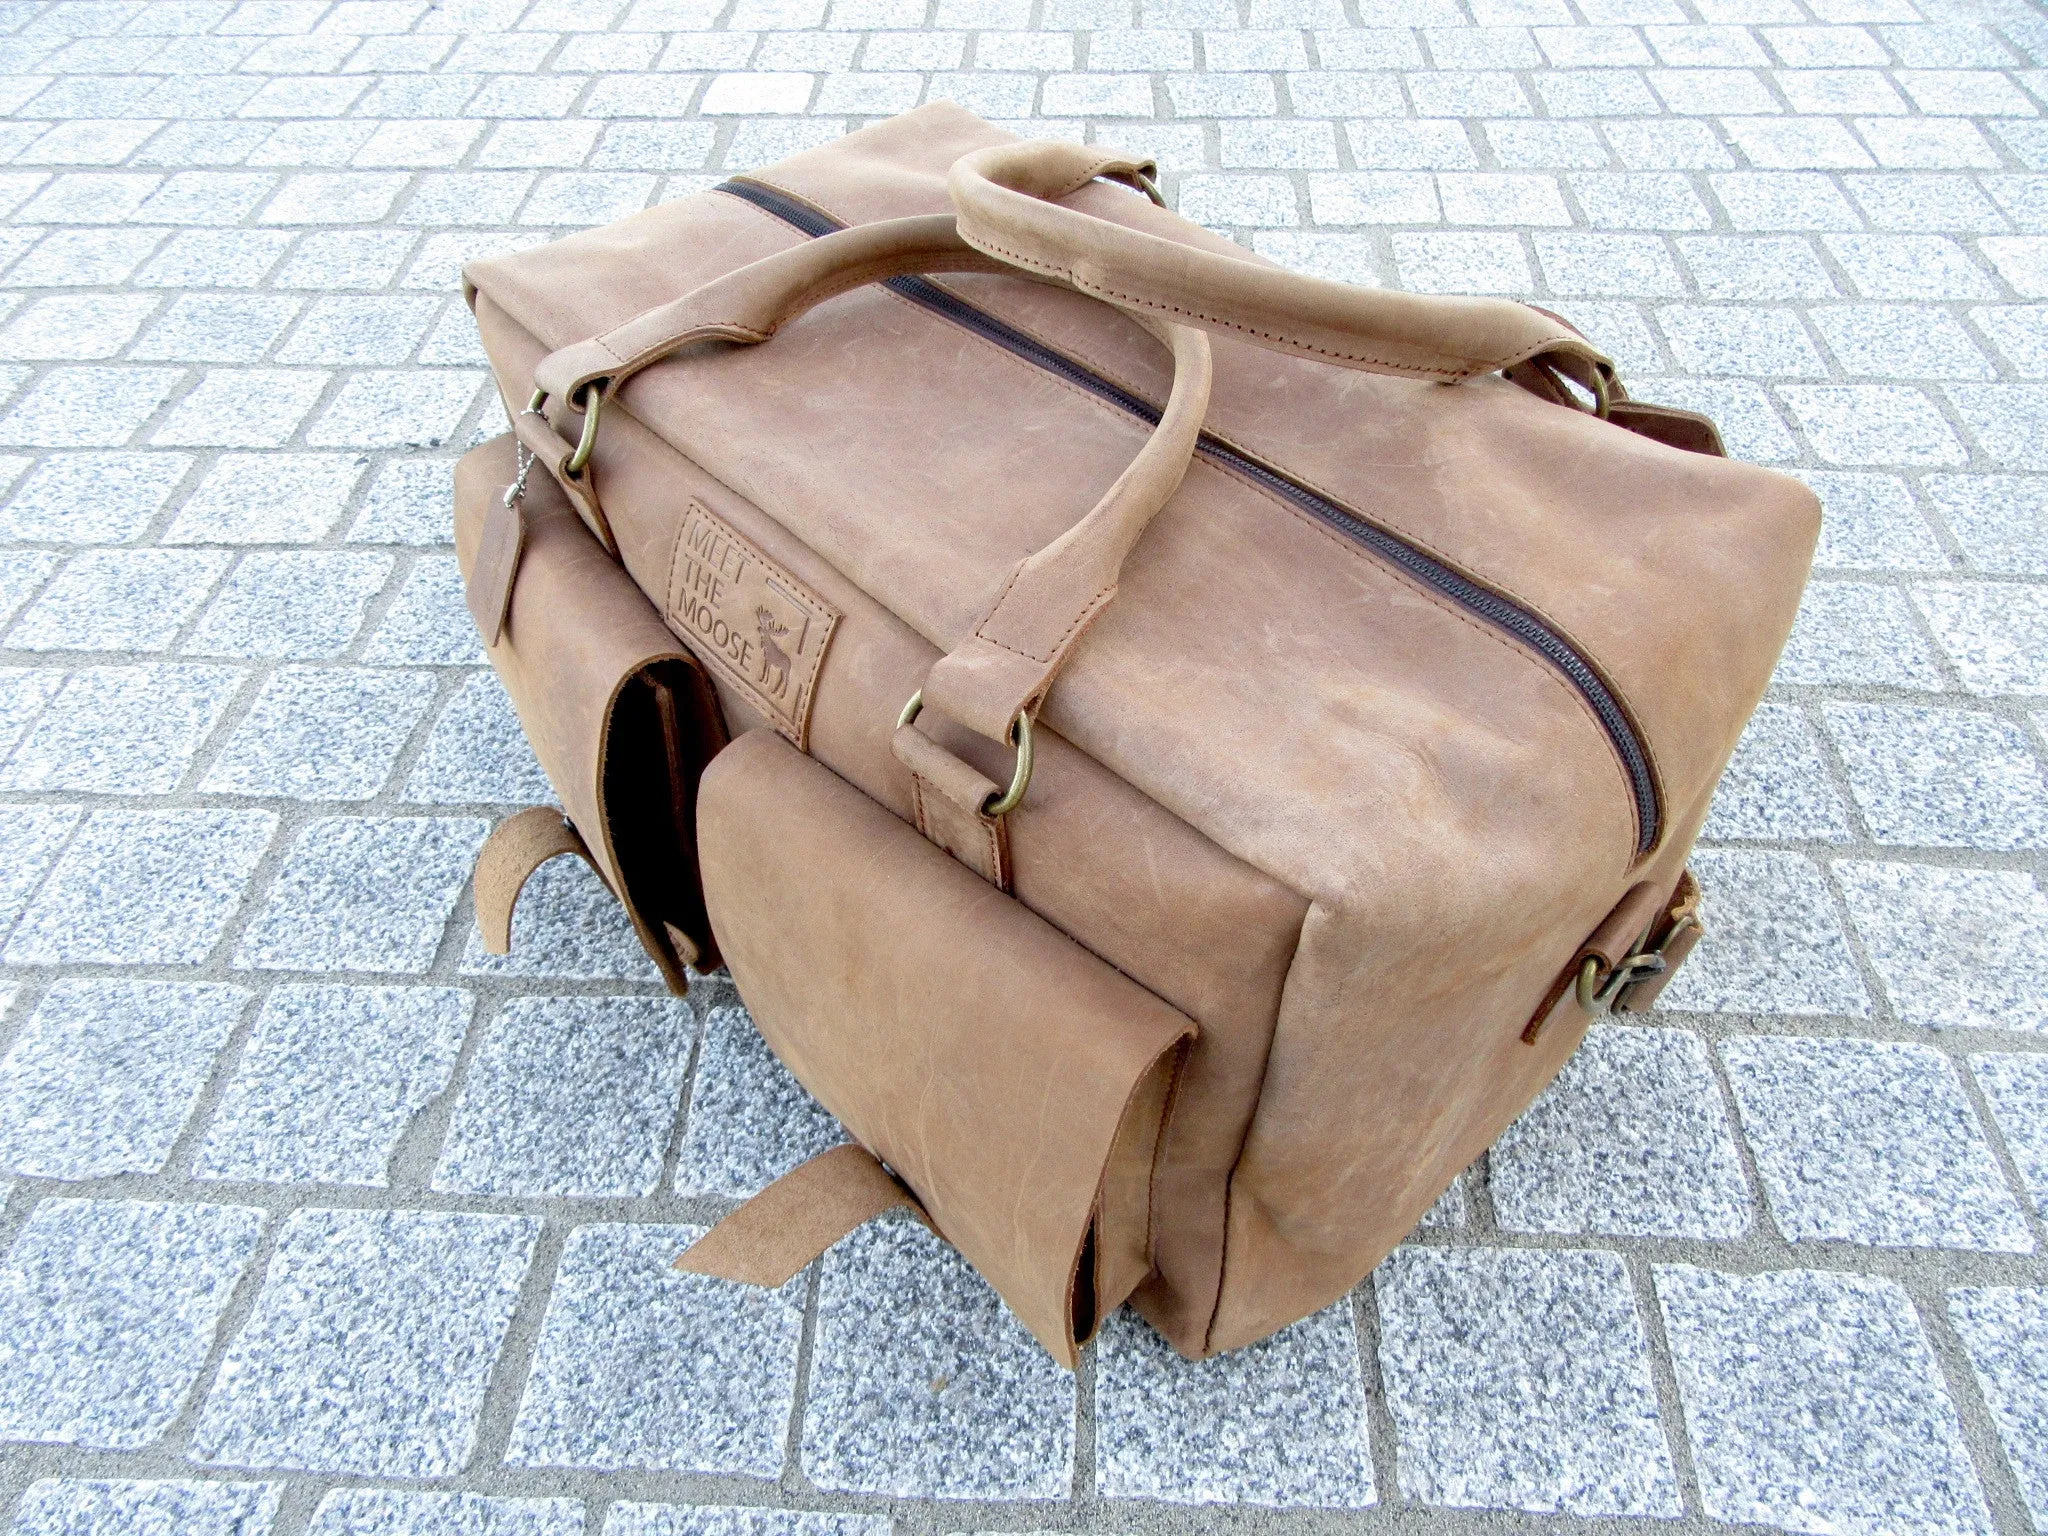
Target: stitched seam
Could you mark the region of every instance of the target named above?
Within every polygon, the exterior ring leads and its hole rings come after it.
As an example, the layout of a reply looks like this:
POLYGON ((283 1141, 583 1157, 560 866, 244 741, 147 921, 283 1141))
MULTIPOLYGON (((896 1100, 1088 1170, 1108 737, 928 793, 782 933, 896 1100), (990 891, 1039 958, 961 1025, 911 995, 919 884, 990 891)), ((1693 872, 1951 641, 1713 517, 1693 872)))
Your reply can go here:
POLYGON ((1090 598, 1082 611, 1054 641, 1048 654, 1042 656, 1010 645, 986 633, 983 626, 997 618, 1002 598, 974 633, 976 637, 1003 650, 1034 661, 1048 664, 1057 658, 1068 641, 1087 621, 1099 607, 1117 588, 1112 584, 1101 589, 1090 598))

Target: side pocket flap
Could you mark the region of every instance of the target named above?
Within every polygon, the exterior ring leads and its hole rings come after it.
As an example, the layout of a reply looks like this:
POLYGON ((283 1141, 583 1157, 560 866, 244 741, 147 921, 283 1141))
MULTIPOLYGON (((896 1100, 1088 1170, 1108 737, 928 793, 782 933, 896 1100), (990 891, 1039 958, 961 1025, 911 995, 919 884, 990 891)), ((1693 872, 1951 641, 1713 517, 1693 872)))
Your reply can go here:
MULTIPOLYGON (((622 900, 643 943, 675 991, 684 991, 684 964, 710 968, 718 962, 701 896, 692 832, 698 777, 725 740, 722 716, 709 683, 628 573, 593 539, 547 475, 528 476, 516 579, 503 603, 503 631, 486 652, 509 693, 533 749, 601 875, 622 900)), ((483 547, 487 512, 500 504, 517 466, 513 439, 506 435, 472 450, 456 464, 456 547, 467 585, 495 580, 483 547)))

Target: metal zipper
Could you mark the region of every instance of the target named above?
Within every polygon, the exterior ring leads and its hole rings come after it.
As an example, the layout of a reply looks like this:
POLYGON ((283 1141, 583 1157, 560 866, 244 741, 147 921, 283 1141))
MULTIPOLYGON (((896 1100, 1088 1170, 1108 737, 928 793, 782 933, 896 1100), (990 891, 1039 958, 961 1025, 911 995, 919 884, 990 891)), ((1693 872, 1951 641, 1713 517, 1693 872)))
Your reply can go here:
MULTIPOLYGON (((1586 701, 1623 763, 1631 788, 1638 826, 1637 855, 1654 847, 1660 831, 1661 808, 1646 749, 1627 714, 1592 662, 1527 608, 1455 571, 1417 546, 1204 432, 1196 450, 1212 461, 1272 491, 1517 640, 1549 662, 1586 701)), ((886 287, 1155 426, 1162 414, 1152 404, 925 278, 906 276, 888 280, 886 287)), ((814 238, 847 227, 841 222, 762 183, 734 177, 713 189, 738 197, 814 238)))

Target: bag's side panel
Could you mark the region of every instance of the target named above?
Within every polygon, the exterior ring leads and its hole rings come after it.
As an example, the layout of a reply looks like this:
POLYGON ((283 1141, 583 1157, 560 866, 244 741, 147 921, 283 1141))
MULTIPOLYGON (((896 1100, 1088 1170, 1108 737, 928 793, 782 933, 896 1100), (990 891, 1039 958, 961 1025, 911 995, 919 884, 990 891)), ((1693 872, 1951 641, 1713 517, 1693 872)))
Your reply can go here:
MULTIPOLYGON (((1246 866, 1047 729, 1041 733, 1030 794, 1010 819, 1014 894, 1030 909, 1199 1023, 1204 1033, 1185 1063, 1158 1173, 1154 1260, 1160 1273, 1136 1298, 1143 1311, 1185 1352, 1200 1353, 1222 1280, 1226 1187, 1251 1119, 1285 979, 1308 904, 1299 894, 1246 866)), ((641 590, 666 595, 677 541, 692 503, 704 506, 842 615, 819 671, 808 721, 810 753, 905 821, 913 821, 909 775, 889 748, 890 726, 939 653, 934 647, 770 516, 678 454, 623 411, 607 413, 597 461, 606 504, 628 570, 641 590)), ((530 377, 542 347, 486 297, 476 307, 485 346, 509 388, 530 377)), ((941 742, 1000 782, 1011 767, 1003 748, 932 717, 928 723, 941 742)), ((773 724, 747 694, 718 678, 719 696, 733 734, 773 724)))
MULTIPOLYGON (((534 750, 604 879, 623 900, 640 938, 674 990, 684 991, 686 962, 717 963, 692 851, 696 777, 725 741, 722 721, 698 663, 674 639, 636 586, 592 538, 552 482, 537 472, 530 476, 523 508, 527 531, 503 635, 486 652, 507 688, 534 750)), ((466 580, 474 574, 484 515, 514 478, 516 452, 509 436, 466 454, 457 467, 455 542, 466 580)))

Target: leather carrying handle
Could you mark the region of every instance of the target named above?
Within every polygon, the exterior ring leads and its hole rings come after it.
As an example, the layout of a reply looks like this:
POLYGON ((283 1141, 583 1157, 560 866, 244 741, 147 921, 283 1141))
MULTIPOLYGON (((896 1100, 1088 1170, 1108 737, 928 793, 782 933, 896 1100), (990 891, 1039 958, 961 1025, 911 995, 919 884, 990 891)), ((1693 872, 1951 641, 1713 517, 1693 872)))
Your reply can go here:
MULTIPOLYGON (((1057 539, 1013 568, 975 632, 932 669, 924 701, 997 741, 1007 740, 1019 713, 1034 709, 1080 634, 1114 595, 1122 561, 1148 523, 1178 487, 1193 456, 1210 392, 1209 342, 1202 331, 1141 310, 1125 313, 1170 348, 1175 378, 1161 420, 1131 463, 1092 510, 1057 539)), ((931 215, 854 226, 765 257, 592 338, 551 353, 535 369, 535 387, 576 410, 593 384, 613 394, 634 374, 698 341, 719 340, 756 345, 811 307, 862 285, 912 273, 991 272, 1059 280, 1015 268, 965 243, 951 215, 931 215)))
POLYGON ((815 305, 864 285, 914 273, 1015 272, 1004 263, 977 250, 959 238, 952 215, 928 215, 853 226, 776 253, 721 276, 672 301, 650 309, 590 339, 561 348, 543 359, 534 372, 534 387, 580 411, 586 387, 598 382, 613 392, 640 371, 693 344, 713 340, 756 345, 815 305))
POLYGON ((1568 326, 1528 306, 1504 299, 1416 295, 1319 279, 1193 247, 1092 216, 1057 202, 1100 176, 1135 180, 1147 164, 1064 142, 1030 141, 977 150, 956 161, 947 177, 962 240, 994 257, 1128 310, 1145 312, 1332 364, 1391 375, 1453 383, 1541 358, 1603 400, 1613 370, 1608 359, 1568 326))

